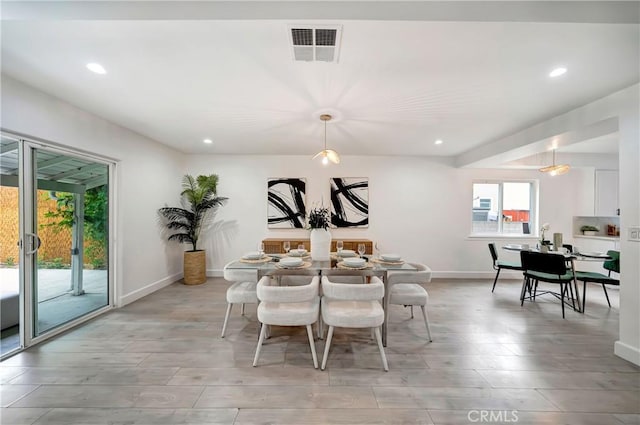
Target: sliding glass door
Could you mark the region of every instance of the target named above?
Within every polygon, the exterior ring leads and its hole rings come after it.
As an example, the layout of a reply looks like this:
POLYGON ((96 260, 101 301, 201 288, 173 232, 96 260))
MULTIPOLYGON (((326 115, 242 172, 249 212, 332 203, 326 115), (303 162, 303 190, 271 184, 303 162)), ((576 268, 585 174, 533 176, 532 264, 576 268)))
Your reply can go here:
POLYGON ((3 222, 0 238, 0 272, 2 293, 18 293, 10 305, 17 306, 17 324, 12 326, 9 319, 5 320, 5 295, 3 295, 3 321, 2 356, 8 352, 9 334, 21 336, 12 348, 23 347, 64 329, 112 305, 112 286, 110 276, 110 175, 113 167, 110 163, 43 144, 2 134, 2 184, 0 193, 3 211, 0 218, 3 222), (20 223, 13 226, 5 226, 5 221, 20 223))
POLYGON ((20 215, 19 206, 20 202, 19 183, 20 159, 19 152, 20 140, 6 135, 1 135, 0 140, 0 314, 1 318, 0 355, 5 355, 21 348, 21 310, 23 293, 20 278, 21 267, 19 242, 20 238, 20 215))
POLYGON ((109 168, 107 164, 71 156, 46 149, 28 147, 33 159, 35 180, 35 190, 32 197, 34 228, 38 245, 32 265, 35 269, 32 285, 34 337, 109 304, 108 249, 108 196, 109 168))

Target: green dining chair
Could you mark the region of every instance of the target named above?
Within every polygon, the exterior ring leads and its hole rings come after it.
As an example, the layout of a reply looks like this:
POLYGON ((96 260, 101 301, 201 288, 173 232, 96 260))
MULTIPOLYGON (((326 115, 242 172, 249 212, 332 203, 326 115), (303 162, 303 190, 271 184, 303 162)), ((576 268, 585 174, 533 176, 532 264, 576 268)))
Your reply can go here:
POLYGON ((494 292, 495 288, 501 269, 518 270, 523 270, 521 264, 513 262, 508 262, 499 260, 496 248, 494 243, 489 243, 488 245, 492 259, 493 263, 493 267, 497 272, 494 281, 492 289, 492 293, 494 292))
POLYGON ((607 275, 601 273, 577 271, 576 274, 576 279, 583 282, 583 297, 582 304, 583 312, 585 311, 586 291, 587 283, 592 283, 601 284, 607 300, 610 309, 611 305, 606 288, 606 285, 613 285, 620 286, 620 280, 611 276, 611 272, 620 273, 620 251, 609 250, 606 255, 612 259, 604 261, 603 268, 609 271, 607 275))
POLYGON ((536 296, 546 294, 550 294, 561 300, 562 310, 562 317, 565 318, 565 298, 570 299, 572 307, 575 309, 573 293, 570 289, 574 278, 574 273, 571 268, 567 268, 567 262, 565 256, 552 253, 542 253, 530 251, 521 251, 521 261, 524 272, 525 279, 521 294, 521 307, 524 303, 525 298, 535 301, 536 296), (560 288, 560 292, 550 291, 537 292, 538 282, 543 282, 559 284, 560 288), (528 297, 524 297, 527 290, 531 293, 533 286, 533 294, 528 297))

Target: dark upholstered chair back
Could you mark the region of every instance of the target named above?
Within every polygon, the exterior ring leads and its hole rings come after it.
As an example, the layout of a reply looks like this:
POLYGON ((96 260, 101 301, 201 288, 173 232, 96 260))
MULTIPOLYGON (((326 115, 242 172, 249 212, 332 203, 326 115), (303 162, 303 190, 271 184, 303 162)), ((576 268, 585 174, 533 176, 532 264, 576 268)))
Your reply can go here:
POLYGON ((544 253, 529 251, 521 251, 521 258, 522 266, 525 271, 532 271, 551 274, 561 276, 567 273, 566 260, 563 255, 544 253))
POLYGON ((620 272, 620 251, 610 250, 606 254, 613 259, 609 260, 608 260, 604 262, 603 267, 608 270, 611 271, 618 273, 620 272))

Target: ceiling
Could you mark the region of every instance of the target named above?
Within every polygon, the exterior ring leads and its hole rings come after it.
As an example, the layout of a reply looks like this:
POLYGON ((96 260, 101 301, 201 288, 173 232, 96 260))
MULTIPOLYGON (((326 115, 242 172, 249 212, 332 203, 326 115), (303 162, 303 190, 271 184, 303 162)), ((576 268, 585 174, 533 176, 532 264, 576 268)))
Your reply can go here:
MULTIPOLYGON (((495 9, 495 20, 474 18, 425 20, 398 15, 398 19, 352 19, 359 11, 376 10, 374 2, 351 2, 350 19, 315 19, 295 19, 295 12, 278 19, 256 17, 257 12, 247 13, 252 19, 197 19, 179 14, 180 19, 149 19, 127 2, 118 2, 120 14, 103 19, 95 10, 90 19, 3 20, 2 25, 2 71, 8 75, 158 141, 187 153, 251 154, 295 154, 312 155, 323 147, 323 125, 318 116, 326 111, 337 117, 327 125, 327 146, 345 155, 421 155, 454 156, 639 82, 640 34, 636 16, 633 23, 585 22, 564 23, 531 12, 531 19, 501 19, 499 9, 495 9), (287 30, 290 24, 341 24, 342 36, 339 63, 293 62, 287 30), (105 75, 92 74, 84 67, 89 62, 100 62, 109 72, 105 75), (564 76, 552 80, 548 73, 560 65, 569 69, 564 76), (202 143, 204 137, 214 140, 210 146, 202 143)), ((296 7, 304 8, 306 2, 282 2, 296 7)))

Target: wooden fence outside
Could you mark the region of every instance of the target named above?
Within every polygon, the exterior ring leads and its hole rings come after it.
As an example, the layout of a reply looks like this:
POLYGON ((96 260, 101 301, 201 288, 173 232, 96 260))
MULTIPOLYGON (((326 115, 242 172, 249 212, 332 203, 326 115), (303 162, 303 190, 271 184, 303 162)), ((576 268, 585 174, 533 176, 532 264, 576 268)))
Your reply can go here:
MULTIPOLYGON (((38 228, 38 235, 42 242, 38 254, 38 260, 48 262, 53 261, 64 264, 69 264, 71 260, 70 252, 72 236, 71 229, 55 226, 45 226, 58 220, 44 216, 47 212, 56 210, 56 201, 50 198, 48 192, 39 190, 37 194, 38 212, 37 220, 38 228)), ((0 262, 8 266, 19 263, 19 249, 17 244, 19 239, 19 229, 18 188, 0 186, 0 262)), ((104 249, 94 242, 85 238, 85 243, 88 247, 96 246, 91 256, 85 255, 84 260, 85 265, 90 265, 95 257, 104 258, 104 249)))

